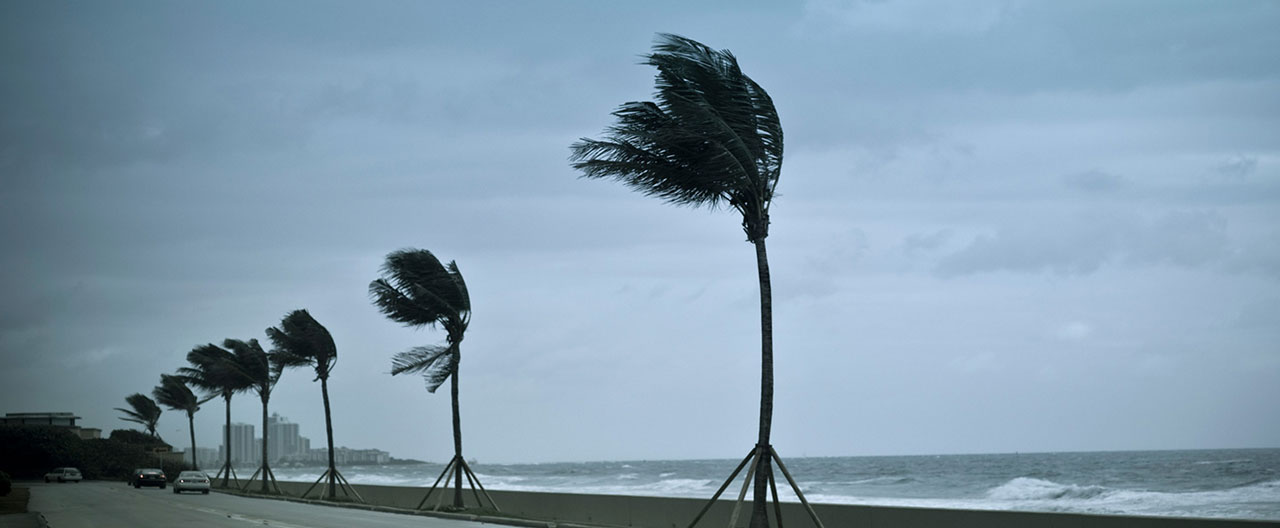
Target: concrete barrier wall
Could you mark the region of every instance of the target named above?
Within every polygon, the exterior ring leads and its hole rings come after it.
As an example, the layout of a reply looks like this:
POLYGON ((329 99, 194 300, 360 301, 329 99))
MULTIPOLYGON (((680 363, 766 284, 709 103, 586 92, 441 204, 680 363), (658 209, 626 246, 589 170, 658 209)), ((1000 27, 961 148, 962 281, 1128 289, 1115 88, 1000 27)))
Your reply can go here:
MULTIPOLYGON (((855 527, 860 528, 1210 528, 1241 528, 1280 527, 1280 522, 1225 520, 1029 512, 962 510, 876 506, 813 504, 814 509, 827 528, 855 527)), ((543 520, 642 528, 685 528, 706 502, 700 499, 489 490, 503 513, 543 520)), ((393 486, 353 485, 358 492, 369 504, 413 510, 422 500, 427 488, 393 486)), ((726 527, 733 508, 733 502, 721 500, 713 507, 697 526, 703 527, 726 527)), ((784 502, 782 509, 786 526, 795 528, 814 527, 801 504, 784 502)), ((280 482, 281 488, 292 496, 300 496, 312 483, 280 482)), ((745 526, 749 516, 748 504, 744 504, 738 525, 745 526)), ((476 506, 476 497, 467 489, 465 495, 467 506, 476 506)), ((427 507, 434 505, 440 492, 436 490, 427 507)), ((450 489, 444 503, 449 504, 453 495, 450 489)))

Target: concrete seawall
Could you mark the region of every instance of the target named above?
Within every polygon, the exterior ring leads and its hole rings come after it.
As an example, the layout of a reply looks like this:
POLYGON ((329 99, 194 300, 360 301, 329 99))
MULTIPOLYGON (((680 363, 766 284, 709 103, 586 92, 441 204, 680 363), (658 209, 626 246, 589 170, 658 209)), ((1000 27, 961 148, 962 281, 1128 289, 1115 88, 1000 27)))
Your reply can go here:
MULTIPOLYGON (((857 527, 862 528, 1226 528, 1280 527, 1280 522, 1053 513, 938 509, 874 506, 815 504, 814 508, 827 528, 857 527)), ((504 513, 542 520, 642 528, 685 528, 706 502, 701 499, 489 490, 504 513)), ((394 486, 353 485, 368 504, 413 510, 423 498, 427 488, 394 486)), ((720 500, 699 523, 700 527, 726 527, 734 503, 720 500)), ((797 503, 783 503, 785 525, 796 528, 813 526, 802 506, 797 503)), ((280 482, 281 489, 293 496, 298 496, 310 486, 310 482, 280 482)), ((477 504, 470 490, 466 490, 467 505, 477 504)), ((745 526, 748 513, 745 504, 739 524, 745 526)), ((435 504, 438 490, 427 507, 435 504)))

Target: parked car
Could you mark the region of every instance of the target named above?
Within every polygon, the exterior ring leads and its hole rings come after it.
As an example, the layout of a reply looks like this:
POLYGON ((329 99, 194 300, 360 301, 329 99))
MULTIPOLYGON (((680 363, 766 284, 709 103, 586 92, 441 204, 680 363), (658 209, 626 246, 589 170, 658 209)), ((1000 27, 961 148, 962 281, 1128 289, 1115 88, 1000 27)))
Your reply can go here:
POLYGON ((149 468, 138 468, 132 473, 130 483, 136 488, 140 488, 143 486, 156 486, 162 489, 166 487, 167 482, 165 474, 161 469, 149 468))
POLYGON ((54 481, 61 482, 81 482, 82 476, 77 468, 67 467, 56 468, 43 476, 46 483, 54 481))
POLYGON ((210 493, 210 482, 208 476, 204 473, 200 471, 182 471, 173 483, 173 493, 178 494, 184 491, 199 491, 204 494, 210 493))

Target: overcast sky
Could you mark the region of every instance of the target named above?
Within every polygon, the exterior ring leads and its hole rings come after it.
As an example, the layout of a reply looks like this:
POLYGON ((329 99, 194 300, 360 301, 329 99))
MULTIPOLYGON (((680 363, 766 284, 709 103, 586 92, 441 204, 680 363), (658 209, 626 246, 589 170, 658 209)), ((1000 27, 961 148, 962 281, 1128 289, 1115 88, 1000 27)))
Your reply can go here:
MULTIPOLYGON (((658 32, 674 32, 735 53, 744 71, 773 95, 786 135, 786 154, 768 240, 773 276, 777 386, 773 442, 783 456, 911 454, 1280 446, 1280 77, 1280 2, 949 2, 816 0, 808 2, 1 2, 0 27, 0 412, 71 411, 105 432, 130 426, 112 409, 181 366, 193 345, 259 338, 289 311, 305 307, 334 334, 340 358, 330 384, 337 444, 440 462, 452 455, 448 390, 429 395, 421 378, 388 374, 393 353, 445 340, 443 332, 402 327, 380 315, 366 294, 387 252, 415 246, 457 263, 470 287, 474 314, 461 351, 464 452, 484 463, 740 457, 755 443, 759 384, 759 308, 754 256, 734 211, 676 208, 611 182, 581 180, 566 162, 572 141, 600 135, 619 103, 652 98, 654 71, 638 63, 658 32)), ((319 386, 310 370, 286 371, 271 403, 320 448, 325 438, 319 386)), ((213 400, 196 417, 199 444, 220 444, 223 403, 213 400)), ((180 448, 187 444, 185 415, 167 410, 159 432, 180 448)), ((233 400, 233 421, 260 424, 260 404, 248 393, 233 400)))

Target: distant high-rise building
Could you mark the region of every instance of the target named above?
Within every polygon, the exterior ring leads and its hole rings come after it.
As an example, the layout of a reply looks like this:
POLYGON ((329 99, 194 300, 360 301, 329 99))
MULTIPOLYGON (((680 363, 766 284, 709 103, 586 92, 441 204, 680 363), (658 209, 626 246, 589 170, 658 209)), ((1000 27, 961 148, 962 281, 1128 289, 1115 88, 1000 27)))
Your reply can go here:
MULTIPOLYGON (((230 431, 231 460, 233 464, 245 465, 260 462, 260 453, 259 444, 255 439, 254 426, 249 424, 231 423, 230 431)), ((225 460, 225 444, 219 448, 219 460, 225 460)), ((223 425, 224 439, 227 433, 227 426, 223 425)))
POLYGON ((268 458, 273 463, 283 458, 303 453, 309 448, 309 440, 299 435, 299 425, 288 421, 288 419, 274 413, 268 419, 268 443, 268 458))
MULTIPOLYGON (((198 465, 201 469, 214 471, 221 466, 223 460, 219 455, 220 449, 204 447, 198 447, 195 452, 198 465)), ((192 458, 188 455, 184 454, 186 461, 190 462, 192 458)))

